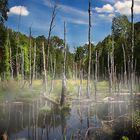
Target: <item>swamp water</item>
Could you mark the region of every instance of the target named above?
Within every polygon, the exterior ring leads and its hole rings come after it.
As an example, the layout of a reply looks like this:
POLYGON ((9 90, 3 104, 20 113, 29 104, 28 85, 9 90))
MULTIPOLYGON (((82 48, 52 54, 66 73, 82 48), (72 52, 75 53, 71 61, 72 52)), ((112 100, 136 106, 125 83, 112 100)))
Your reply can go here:
POLYGON ((133 104, 127 101, 115 101, 95 103, 93 101, 85 100, 80 101, 78 100, 73 101, 71 107, 66 107, 62 109, 44 100, 40 99, 38 101, 30 103, 18 102, 5 102, 0 104, 0 134, 6 132, 10 140, 73 140, 83 140, 87 139, 92 140, 119 140, 122 136, 126 136, 133 140, 137 140, 140 139, 140 127, 137 126, 134 119, 137 117, 137 121, 140 118, 139 113, 136 117, 135 112, 139 112, 139 105, 133 104))

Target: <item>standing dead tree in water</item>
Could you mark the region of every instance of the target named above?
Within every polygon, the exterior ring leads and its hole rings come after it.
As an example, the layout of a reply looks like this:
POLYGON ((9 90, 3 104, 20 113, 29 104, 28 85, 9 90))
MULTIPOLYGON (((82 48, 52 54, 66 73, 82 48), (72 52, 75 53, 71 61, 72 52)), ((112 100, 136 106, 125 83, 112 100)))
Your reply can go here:
POLYGON ((35 80, 36 67, 36 42, 35 40, 34 47, 34 53, 33 66, 33 74, 32 79, 35 80))
MULTIPOLYGON (((112 88, 114 84, 115 87, 115 76, 114 63, 114 37, 113 28, 112 31, 112 44, 111 57, 111 78, 112 82, 111 80, 112 86, 111 84, 112 88)), ((113 87, 112 89, 112 94, 113 92, 113 87)))
POLYGON ((132 0, 131 11, 131 81, 130 88, 131 92, 130 90, 132 96, 133 92, 134 79, 134 67, 133 69, 134 65, 133 67, 134 63, 134 44, 135 46, 134 41, 134 0, 132 0))
POLYGON ((29 85, 32 86, 32 63, 31 59, 32 59, 31 55, 32 51, 30 50, 32 50, 32 46, 31 33, 31 26, 29 29, 29 74, 30 72, 29 77, 29 85))
POLYGON ((97 99, 97 89, 98 75, 98 53, 96 49, 96 53, 95 51, 96 55, 95 64, 95 76, 94 81, 95 95, 95 102, 97 99))
POLYGON ((122 46, 123 51, 124 63, 124 83, 126 87, 127 77, 127 73, 126 60, 126 53, 125 48, 123 43, 122 46))
POLYGON ((13 67, 12 54, 11 45, 10 47, 10 64, 11 74, 11 78, 13 81, 14 77, 14 72, 13 67))
POLYGON ((62 107, 65 102, 65 96, 67 88, 66 81, 66 54, 67 50, 66 41, 66 24, 64 21, 64 49, 63 47, 64 54, 64 58, 63 62, 64 60, 63 65, 63 73, 62 77, 63 75, 62 80, 62 88, 61 95, 60 104, 62 107))
POLYGON ((111 96, 112 92, 112 75, 111 77, 112 73, 111 75, 110 61, 110 53, 108 49, 108 70, 109 82, 109 92, 111 96))
POLYGON ((89 44, 88 50, 89 48, 88 53, 88 69, 87 82, 87 98, 91 97, 90 96, 90 91, 91 93, 90 88, 90 83, 91 69, 91 26, 92 28, 91 21, 91 13, 92 15, 91 10, 91 0, 89 0, 89 7, 88 11, 89 15, 89 25, 88 38, 88 46, 89 44))
MULTIPOLYGON (((57 12, 56 14, 57 7, 57 3, 55 3, 53 7, 52 13, 51 20, 49 28, 49 31, 47 41, 47 50, 46 63, 46 73, 49 69, 48 70, 49 66, 49 62, 50 50, 50 42, 51 44, 50 40, 52 31, 55 26, 54 23, 54 21, 56 17, 57 12)), ((46 75, 47 76, 47 72, 46 75)), ((45 78, 47 79, 47 77, 45 78)))
POLYGON ((21 49, 21 71, 22 81, 24 81, 24 51, 22 47, 21 49))
POLYGON ((51 64, 51 68, 50 68, 52 72, 51 86, 49 93, 50 95, 53 90, 54 88, 54 81, 56 69, 56 58, 54 58, 54 62, 51 61, 53 61, 52 58, 52 54, 50 57, 51 64))
POLYGON ((46 73, 46 69, 45 56, 44 43, 43 41, 42 43, 42 47, 43 61, 43 77, 44 75, 43 80, 44 78, 43 83, 45 86, 45 93, 47 89, 47 84, 46 73))
POLYGON ((17 46, 16 51, 16 74, 18 81, 19 79, 19 65, 20 67, 19 60, 19 35, 20 31, 19 33, 21 19, 22 8, 20 6, 20 12, 18 22, 18 28, 17 37, 16 35, 17 40, 16 41, 17 45, 16 48, 17 46))

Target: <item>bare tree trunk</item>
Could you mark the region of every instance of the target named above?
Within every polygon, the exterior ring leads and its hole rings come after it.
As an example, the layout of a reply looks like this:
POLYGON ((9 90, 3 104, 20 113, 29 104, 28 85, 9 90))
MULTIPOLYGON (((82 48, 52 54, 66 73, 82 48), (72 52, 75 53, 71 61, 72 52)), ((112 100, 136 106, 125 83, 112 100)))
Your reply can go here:
POLYGON ((91 21, 91 0, 89 0, 89 7, 88 11, 89 15, 89 25, 88 38, 89 45, 89 49, 88 54, 89 52, 88 56, 88 60, 89 58, 88 63, 88 70, 87 83, 87 98, 91 97, 90 96, 90 91, 91 93, 90 88, 90 80, 91 72, 90 67, 91 69, 90 65, 91 67, 91 26, 92 28, 91 21))
POLYGON ((77 62, 75 62, 75 80, 77 80, 77 62))
POLYGON ((133 90, 134 78, 134 69, 133 71, 134 67, 133 69, 134 59, 134 0, 132 0, 131 11, 131 96, 133 94, 133 90))
POLYGON ((35 41, 34 48, 34 57, 33 70, 33 80, 35 80, 36 67, 36 43, 35 41))
POLYGON ((62 84, 62 88, 61 97, 60 104, 62 107, 65 102, 65 96, 67 88, 66 81, 66 48, 67 50, 66 46, 67 48, 66 43, 66 24, 64 21, 64 57, 63 70, 63 75, 62 84))
POLYGON ((32 59, 31 55, 32 51, 31 52, 32 47, 31 34, 31 26, 29 29, 29 74, 30 72, 29 79, 29 86, 32 86, 32 64, 30 63, 32 63, 31 59, 32 59))
POLYGON ((96 56, 95 69, 95 78, 94 82, 95 94, 95 102, 97 99, 97 88, 98 74, 98 53, 96 49, 96 56))
POLYGON ((125 51, 124 44, 122 44, 123 53, 124 61, 124 83, 126 87, 127 77, 126 64, 126 55, 125 51))
POLYGON ((42 42, 42 46, 43 60, 43 77, 44 75, 43 79, 43 83, 45 87, 45 93, 47 89, 47 84, 46 73, 46 69, 45 56, 44 43, 45 42, 42 42))
POLYGON ((21 69, 22 81, 24 81, 24 51, 21 47, 21 58, 22 56, 21 61, 21 69))
MULTIPOLYGON (((46 72, 48 71, 49 65, 49 60, 50 46, 50 40, 52 31, 54 27, 55 27, 54 22, 56 15, 57 4, 55 2, 52 13, 51 20, 49 28, 49 31, 47 41, 47 50, 46 63, 46 72)), ((46 81, 48 78, 47 77, 47 72, 46 74, 46 81)))
MULTIPOLYGON (((135 46, 134 41, 134 0, 132 0, 131 11, 131 99, 133 94, 134 90, 133 92, 134 88, 134 44, 135 46)), ((133 111, 134 113, 133 106, 133 101, 132 103, 132 111, 131 109, 132 113, 132 117, 131 115, 132 119, 132 128, 134 128, 134 115, 133 111)), ((134 135, 134 133, 132 133, 132 138, 134 135)))
POLYGON ((80 99, 82 93, 82 89, 83 77, 83 68, 80 72, 80 83, 78 91, 78 95, 80 99))
MULTIPOLYGON (((19 53, 18 53, 18 49, 20 49, 18 48, 19 47, 19 37, 18 37, 18 39, 17 39, 18 41, 17 41, 17 48, 16 48, 16 75, 17 75, 17 80, 19 80, 19 53)), ((19 35, 18 35, 19 36, 19 35)))
POLYGON ((99 58, 99 53, 98 51, 97 58, 97 82, 99 80, 100 76, 100 71, 99 58))
POLYGON ((111 76, 110 63, 110 54, 108 50, 108 71, 109 83, 109 90, 110 96, 112 93, 112 80, 111 76))
POLYGON ((128 88, 130 95, 131 93, 131 60, 129 59, 131 59, 129 55, 128 58, 129 56, 128 61, 128 88))
POLYGON ((111 67, 110 65, 111 71, 111 75, 110 73, 111 77, 110 76, 111 83, 111 89, 112 89, 111 93, 113 93, 113 86, 115 82, 115 78, 114 69, 114 35, 112 31, 112 48, 110 56, 111 55, 110 57, 111 61, 111 67))
MULTIPOLYGON (((9 48, 10 53, 9 51, 10 57, 10 63, 11 75, 11 77, 12 81, 14 77, 13 74, 13 67, 12 54, 11 45, 9 45, 10 49, 9 48)), ((10 44, 10 39, 9 42, 10 44)))
POLYGON ((20 7, 20 13, 18 21, 18 29, 17 38, 17 42, 16 55, 16 69, 17 79, 19 82, 19 51, 18 53, 19 45, 19 30, 20 26, 21 16, 22 9, 20 7))
POLYGON ((95 79, 97 83, 98 80, 98 53, 96 49, 96 57, 95 70, 95 79))
POLYGON ((133 69, 134 77, 134 86, 136 83, 136 70, 137 64, 137 60, 135 58, 134 67, 134 71, 133 69))
POLYGON ((54 59, 54 66, 52 63, 52 55, 51 57, 51 69, 52 73, 51 86, 49 94, 51 94, 52 91, 54 86, 54 81, 55 75, 56 63, 56 59, 54 59))
POLYGON ((74 81, 75 77, 75 69, 74 71, 75 67, 75 64, 73 59, 72 70, 72 78, 74 81))

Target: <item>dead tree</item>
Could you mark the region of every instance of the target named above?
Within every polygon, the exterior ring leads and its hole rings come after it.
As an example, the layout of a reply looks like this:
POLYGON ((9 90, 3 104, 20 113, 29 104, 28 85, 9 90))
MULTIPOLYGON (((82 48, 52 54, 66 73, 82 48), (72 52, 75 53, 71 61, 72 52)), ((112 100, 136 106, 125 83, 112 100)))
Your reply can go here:
POLYGON ((29 85, 32 86, 32 63, 31 59, 32 59, 31 55, 32 51, 31 52, 32 48, 32 44, 31 33, 31 26, 29 29, 29 74, 30 72, 29 77, 29 85))
POLYGON ((91 0, 89 0, 89 7, 88 11, 89 15, 89 25, 88 38, 88 44, 89 42, 88 46, 89 44, 88 51, 88 69, 87 82, 87 98, 91 97, 90 96, 90 83, 91 69, 91 26, 92 28, 91 21, 91 13, 92 15, 91 10, 91 0))
POLYGON ((12 54, 11 45, 9 36, 9 32, 8 30, 7 41, 8 44, 7 44, 9 48, 9 56, 10 64, 11 76, 12 81, 13 79, 13 67, 12 54))
POLYGON ((12 54, 11 45, 10 48, 10 65, 11 73, 11 77, 12 81, 14 77, 13 74, 13 63, 12 58, 12 54))
POLYGON ((61 97, 60 101, 60 105, 63 106, 65 102, 65 96, 67 88, 66 81, 66 53, 67 49, 66 42, 66 24, 64 21, 64 50, 63 48, 64 54, 64 58, 63 62, 64 60, 63 65, 63 72, 62 85, 61 97))
MULTIPOLYGON (((51 18, 51 22, 50 23, 48 36, 47 41, 47 50, 46 63, 46 72, 48 71, 49 63, 49 57, 50 55, 49 56, 50 50, 50 42, 51 44, 50 40, 52 31, 55 26, 54 23, 54 21, 56 17, 57 12, 56 14, 57 6, 57 4, 55 3, 53 7, 53 9, 51 18)), ((48 74, 46 74, 46 75, 47 75, 48 74)), ((46 76, 46 78, 47 78, 47 77, 46 76)))
POLYGON ((134 78, 134 69, 133 71, 134 67, 133 69, 134 59, 134 44, 135 46, 134 41, 134 0, 132 0, 131 11, 131 86, 130 84, 131 92, 131 96, 133 94, 133 90, 134 78))
POLYGON ((95 95, 95 100, 96 102, 97 94, 97 89, 98 75, 98 53, 96 49, 96 56, 95 69, 95 77, 94 81, 95 95))
POLYGON ((111 77, 112 73, 111 75, 110 61, 110 53, 108 49, 108 71, 109 83, 109 92, 111 96, 112 92, 112 75, 111 77))
POLYGON ((78 90, 78 95, 80 99, 82 92, 83 77, 83 68, 81 69, 79 75, 80 73, 80 82, 78 90))
POLYGON ((21 19, 21 14, 22 10, 20 6, 20 13, 18 21, 18 30, 16 38, 17 38, 17 42, 15 43, 17 43, 16 54, 16 68, 17 80, 19 80, 19 65, 20 67, 19 60, 19 31, 21 19))
POLYGON ((43 82, 45 89, 44 89, 46 93, 47 88, 47 84, 46 73, 46 69, 45 56, 44 43, 43 41, 42 43, 42 47, 43 61, 43 82))
POLYGON ((111 94, 113 91, 113 85, 116 86, 115 83, 115 77, 114 64, 114 31, 112 26, 112 47, 110 55, 111 63, 110 70, 111 68, 111 74, 110 72, 111 76, 110 78, 111 82, 111 87, 112 89, 111 94))
POLYGON ((49 93, 50 95, 53 90, 54 84, 55 73, 56 67, 56 58, 54 58, 54 62, 52 62, 53 61, 52 58, 52 54, 50 58, 51 60, 51 68, 52 73, 51 86, 49 93))
POLYGON ((21 71, 22 81, 24 81, 24 51, 21 47, 21 71))
POLYGON ((126 87, 127 77, 127 73, 126 68, 127 70, 126 65, 126 54, 124 46, 124 44, 122 44, 123 53, 124 61, 124 83, 126 87))
MULTIPOLYGON (((19 41, 17 41, 16 56, 16 69, 17 81, 19 78, 19 52, 18 51, 19 41)), ((18 39, 16 40, 19 40, 19 36, 18 39)))
POLYGON ((34 60, 33 65, 33 77, 32 75, 33 78, 31 79, 35 80, 36 67, 36 41, 34 44, 34 58, 33 62, 34 60))

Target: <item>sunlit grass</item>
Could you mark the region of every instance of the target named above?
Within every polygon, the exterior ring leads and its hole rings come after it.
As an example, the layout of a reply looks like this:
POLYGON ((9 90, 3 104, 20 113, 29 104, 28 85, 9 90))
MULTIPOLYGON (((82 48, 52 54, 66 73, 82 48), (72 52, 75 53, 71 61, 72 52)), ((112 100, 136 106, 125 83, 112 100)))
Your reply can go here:
MULTIPOLYGON (((31 101, 37 99, 39 96, 44 94, 44 93, 51 98, 56 101, 59 102, 61 94, 62 88, 62 80, 60 79, 55 79, 53 82, 53 88, 51 91, 51 78, 47 83, 47 90, 45 93, 43 82, 42 80, 35 80, 32 82, 32 86, 29 86, 29 81, 25 81, 24 80, 25 84, 23 82, 11 81, 5 82, 1 82, 0 87, 0 100, 23 100, 31 101)), ((78 97, 79 96, 78 93, 80 85, 80 81, 78 78, 77 80, 71 79, 67 79, 67 89, 66 98, 70 100, 78 97)), ((100 97, 105 97, 109 95, 109 85, 108 81, 100 81, 96 83, 97 87, 97 96, 100 97)), ((82 82, 81 97, 86 97, 87 87, 87 81, 85 78, 82 82)), ((94 96, 95 90, 95 84, 93 80, 91 80, 91 95, 94 96)), ((122 89, 125 90, 125 88, 122 89)), ((114 90, 114 87, 113 88, 114 90)))

